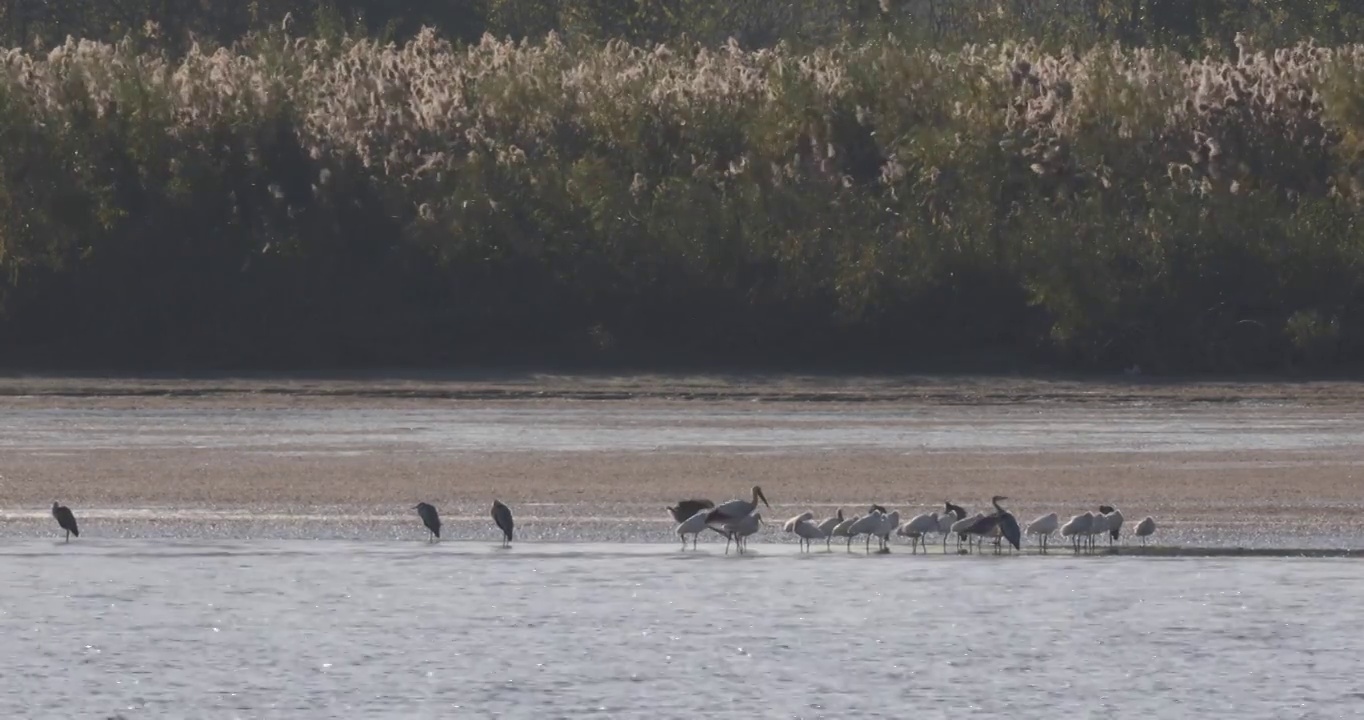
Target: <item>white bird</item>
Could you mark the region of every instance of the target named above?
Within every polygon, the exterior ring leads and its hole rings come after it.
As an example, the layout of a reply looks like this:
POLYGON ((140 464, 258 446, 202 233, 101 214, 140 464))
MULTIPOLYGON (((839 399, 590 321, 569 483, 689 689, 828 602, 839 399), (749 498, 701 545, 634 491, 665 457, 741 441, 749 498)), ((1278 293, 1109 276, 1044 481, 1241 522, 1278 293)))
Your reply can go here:
POLYGON ((807 511, 786 521, 783 525, 783 532, 788 533, 792 533, 797 523, 804 520, 813 520, 813 512, 807 511))
POLYGON ((946 546, 947 540, 951 533, 951 527, 959 519, 952 513, 946 512, 938 515, 938 531, 941 535, 944 554, 946 551, 946 546))
POLYGON ((1039 551, 1045 553, 1050 536, 1059 529, 1059 518, 1057 513, 1053 512, 1037 518, 1027 525, 1026 535, 1039 537, 1039 551))
POLYGON ((835 516, 829 517, 822 520, 818 525, 821 530, 826 541, 826 550, 828 549, 835 529, 839 524, 843 522, 843 510, 839 508, 835 516))
POLYGON ((848 548, 850 552, 851 541, 860 535, 867 535, 866 546, 866 552, 869 553, 870 538, 880 530, 884 515, 878 511, 874 511, 860 518, 849 527, 848 532, 848 548))
POLYGON ((927 534, 940 531, 939 515, 935 512, 918 515, 905 522, 898 530, 897 534, 911 538, 912 544, 912 552, 917 553, 918 544, 924 543, 926 552, 926 543, 925 538, 927 534))
POLYGON ((1100 511, 1103 515, 1105 521, 1104 528, 1109 535, 1109 545, 1112 546, 1115 541, 1119 540, 1121 529, 1124 522, 1124 517, 1120 510, 1114 507, 1108 506, 1100 506, 1100 511))
POLYGON ((682 549, 685 550, 686 544, 686 535, 690 534, 693 535, 693 549, 696 549, 696 544, 699 539, 699 534, 704 531, 707 527, 706 519, 710 509, 703 509, 698 511, 689 518, 685 520, 676 527, 675 532, 682 540, 682 549))
POLYGON ((978 512, 973 516, 958 520, 952 524, 949 530, 950 533, 957 535, 957 545, 959 550, 962 540, 962 536, 978 522, 985 517, 984 513, 978 512))
POLYGON ((891 534, 898 528, 900 520, 900 515, 898 511, 891 511, 889 514, 883 515, 880 528, 875 533, 880 540, 880 546, 882 550, 889 552, 889 539, 891 534))
POLYGON ((1075 552, 1079 552, 1080 548, 1081 538, 1088 536, 1093 522, 1093 515, 1089 511, 1083 514, 1074 516, 1059 529, 1063 537, 1071 538, 1072 545, 1075 552))
POLYGON ((852 527, 861 520, 861 516, 854 516, 841 521, 836 525, 831 535, 838 537, 848 537, 850 546, 852 536, 850 532, 852 527))
POLYGON ((1146 545, 1148 537, 1154 534, 1157 528, 1155 520, 1151 516, 1147 516, 1137 524, 1135 531, 1135 535, 1141 539, 1143 546, 1146 545))
MULTIPOLYGON (((726 526, 728 531, 733 537, 736 548, 740 554, 746 553, 747 537, 758 532, 762 521, 761 514, 755 513, 743 517, 726 526)), ((729 542, 727 539, 726 553, 727 555, 729 542)))
POLYGON ((768 502, 761 488, 756 485, 751 488, 752 495, 750 500, 737 499, 728 501, 710 510, 707 516, 707 525, 714 530, 723 534, 730 540, 734 540, 733 531, 726 529, 728 525, 754 514, 760 501, 770 509, 768 502))
POLYGON ((800 539, 803 549, 808 552, 811 541, 818 539, 826 539, 828 535, 825 530, 811 520, 807 519, 797 522, 794 528, 794 532, 800 539))

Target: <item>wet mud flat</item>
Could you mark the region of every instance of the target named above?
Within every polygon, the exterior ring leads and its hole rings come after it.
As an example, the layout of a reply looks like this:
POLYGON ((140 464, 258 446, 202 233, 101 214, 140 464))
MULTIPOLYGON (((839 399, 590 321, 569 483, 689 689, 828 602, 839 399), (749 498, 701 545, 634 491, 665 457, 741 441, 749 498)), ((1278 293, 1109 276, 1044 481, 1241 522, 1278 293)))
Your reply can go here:
POLYGON ((897 508, 905 518, 950 499, 974 512, 1000 493, 1023 522, 1051 510, 1065 517, 1108 503, 1122 508, 1131 523, 1151 514, 1160 521, 1159 544, 1189 548, 1334 551, 1364 548, 1364 385, 1353 383, 1218 383, 960 378, 831 378, 784 376, 518 376, 484 377, 151 379, 11 377, 0 379, 0 537, 50 534, 47 508, 55 498, 79 510, 91 536, 134 537, 407 538, 421 531, 409 508, 420 499, 440 506, 455 538, 488 533, 487 506, 495 495, 514 507, 528 540, 671 542, 665 506, 687 495, 727 500, 760 483, 773 503, 763 542, 784 542, 779 521, 808 509, 818 515, 862 512, 871 501, 897 508))

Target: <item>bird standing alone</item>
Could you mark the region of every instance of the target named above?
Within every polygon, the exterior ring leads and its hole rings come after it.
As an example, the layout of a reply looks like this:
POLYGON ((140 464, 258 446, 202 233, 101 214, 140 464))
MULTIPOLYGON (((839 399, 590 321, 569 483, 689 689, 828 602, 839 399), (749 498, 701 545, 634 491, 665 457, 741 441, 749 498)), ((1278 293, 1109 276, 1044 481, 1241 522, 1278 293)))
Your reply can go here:
POLYGON ((441 522, 436 508, 432 505, 424 502, 419 502, 413 509, 416 509, 425 526, 430 532, 432 537, 427 541, 432 542, 440 538, 440 532, 441 522))
POLYGON ((52 514, 59 524, 62 529, 66 531, 66 542, 69 542, 72 535, 79 537, 79 531, 76 519, 73 513, 68 507, 60 505, 57 501, 54 501, 52 507, 52 514))
POLYGON ((505 547, 509 546, 513 539, 514 533, 514 523, 511 511, 506 505, 495 499, 492 507, 491 514, 496 524, 504 534, 503 545, 505 547))

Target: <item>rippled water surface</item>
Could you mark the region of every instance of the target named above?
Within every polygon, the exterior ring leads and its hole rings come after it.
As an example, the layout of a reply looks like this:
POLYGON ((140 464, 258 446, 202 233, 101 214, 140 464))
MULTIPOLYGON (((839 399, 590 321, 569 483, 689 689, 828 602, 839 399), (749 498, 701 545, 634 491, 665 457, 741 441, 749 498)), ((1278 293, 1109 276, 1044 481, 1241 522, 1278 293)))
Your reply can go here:
POLYGON ((1353 560, 907 556, 797 555, 793 547, 755 543, 748 557, 722 556, 716 546, 687 554, 665 545, 526 544, 504 551, 482 542, 408 543, 257 541, 222 543, 113 540, 87 545, 30 540, 0 547, 0 718, 394 718, 463 717, 742 718, 951 717, 964 712, 1028 718, 1095 717, 1339 718, 1364 716, 1363 565, 1353 560))

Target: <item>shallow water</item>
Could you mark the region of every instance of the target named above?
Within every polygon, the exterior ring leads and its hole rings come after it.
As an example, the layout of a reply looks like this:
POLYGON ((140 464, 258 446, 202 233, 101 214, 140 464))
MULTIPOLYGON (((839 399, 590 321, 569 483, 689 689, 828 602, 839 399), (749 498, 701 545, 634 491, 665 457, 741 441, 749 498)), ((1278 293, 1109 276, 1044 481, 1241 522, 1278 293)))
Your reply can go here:
POLYGON ((1089 558, 811 555, 755 541, 748 557, 720 556, 718 546, 686 553, 661 545, 522 544, 505 551, 483 542, 439 544, 259 541, 225 543, 124 541, 63 545, 44 540, 0 545, 0 716, 36 718, 181 717, 226 718, 643 717, 945 717, 965 711, 1029 718, 1098 717, 1338 718, 1364 715, 1364 638, 1355 623, 1364 613, 1364 572, 1351 560, 1089 558))
POLYGON ((852 406, 838 410, 789 405, 726 409, 707 405, 643 410, 615 407, 476 407, 453 403, 449 408, 203 409, 9 409, 0 417, 0 451, 53 452, 114 448, 210 448, 272 453, 358 453, 377 446, 399 446, 427 452, 507 451, 674 451, 703 450, 809 452, 859 448, 912 451, 1024 451, 1141 452, 1254 450, 1303 450, 1355 446, 1364 435, 1364 413, 1253 403, 1168 407, 1131 403, 1090 408, 1076 405, 852 406))

